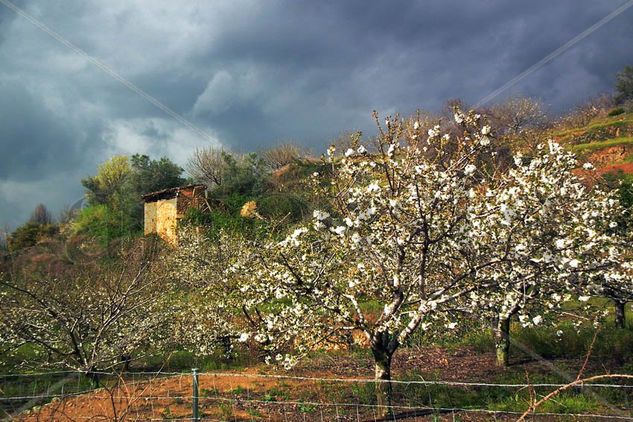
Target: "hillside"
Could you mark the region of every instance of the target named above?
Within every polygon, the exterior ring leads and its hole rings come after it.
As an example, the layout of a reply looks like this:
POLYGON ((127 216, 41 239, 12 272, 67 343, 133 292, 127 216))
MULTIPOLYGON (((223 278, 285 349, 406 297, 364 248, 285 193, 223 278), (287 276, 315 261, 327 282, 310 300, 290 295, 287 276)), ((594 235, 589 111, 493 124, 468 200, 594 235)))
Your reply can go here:
MULTIPOLYGON (((70 246, 60 229, 54 239, 15 251, 17 271, 0 284, 1 323, 12 330, 3 345, 10 353, 0 360, 0 412, 23 420, 75 420, 85 418, 156 420, 208 419, 215 420, 399 420, 456 421, 514 420, 533 404, 533 399, 584 375, 625 374, 621 384, 606 383, 592 388, 596 393, 570 387, 540 408, 537 420, 575 420, 579 417, 630 418, 633 398, 630 386, 633 340, 630 320, 631 284, 605 272, 598 290, 577 276, 621 264, 615 250, 624 237, 598 234, 618 226, 629 216, 610 212, 611 197, 599 189, 585 189, 585 185, 633 179, 633 114, 595 118, 579 128, 572 125, 496 134, 491 145, 491 127, 473 112, 461 117, 464 137, 438 134, 421 128, 418 120, 389 120, 373 151, 341 148, 329 163, 306 156, 294 156, 282 165, 267 163, 254 153, 244 156, 221 153, 221 182, 210 188, 205 208, 190 208, 182 221, 196 226, 190 237, 184 224, 177 248, 163 248, 134 232, 128 245, 122 236, 101 244, 82 232, 70 246), (532 133, 539 144, 551 137, 579 155, 578 166, 559 148, 522 148, 532 160, 517 160, 499 184, 484 163, 500 151, 508 152, 523 133, 532 133), (416 314, 432 321, 405 336, 382 324, 408 331, 416 314), (28 320, 36 320, 39 331, 21 329, 28 320), (581 169, 584 161, 594 162, 598 173, 581 169), (75 254, 76 245, 103 253, 75 254), (558 282, 569 277, 576 291, 558 282), (420 149, 419 133, 431 150, 420 149), (441 167, 451 159, 459 165, 441 167), (486 226, 478 223, 490 213, 486 226), (594 315, 603 325, 597 330, 594 315)), ((140 189, 122 190, 102 206, 121 212, 140 189)))
POLYGON ((616 173, 633 174, 633 113, 624 113, 620 115, 593 119, 586 125, 581 127, 562 130, 555 130, 550 134, 553 138, 577 154, 581 161, 588 161, 594 164, 599 174, 616 173))

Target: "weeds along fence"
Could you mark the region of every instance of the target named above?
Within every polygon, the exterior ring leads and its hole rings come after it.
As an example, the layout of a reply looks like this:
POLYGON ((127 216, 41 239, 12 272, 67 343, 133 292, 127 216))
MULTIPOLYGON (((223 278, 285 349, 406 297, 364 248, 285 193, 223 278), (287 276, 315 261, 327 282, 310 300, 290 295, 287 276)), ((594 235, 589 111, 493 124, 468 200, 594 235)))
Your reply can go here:
MULTIPOLYGON (((89 377, 77 372, 55 372, 0 375, 0 418, 43 421, 100 420, 152 420, 225 421, 229 420, 316 421, 381 421, 374 396, 376 383, 373 379, 320 377, 240 372, 199 372, 194 369, 191 373, 171 372, 148 372, 100 373, 101 387, 95 388, 89 377)), ((552 383, 491 383, 425 379, 414 378, 393 380, 393 416, 386 420, 516 420, 527 408, 532 398, 540 397, 564 384, 552 383)), ((633 420, 633 382, 584 384, 563 394, 537 411, 535 420, 633 420)))

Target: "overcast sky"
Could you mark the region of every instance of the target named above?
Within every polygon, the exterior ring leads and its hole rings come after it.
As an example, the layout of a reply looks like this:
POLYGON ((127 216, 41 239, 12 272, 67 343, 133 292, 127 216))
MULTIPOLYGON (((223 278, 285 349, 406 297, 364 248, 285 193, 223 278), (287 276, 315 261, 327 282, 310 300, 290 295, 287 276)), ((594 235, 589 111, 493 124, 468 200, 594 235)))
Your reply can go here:
MULTIPOLYGON (((0 224, 14 226, 24 221, 37 203, 43 202, 55 211, 83 196, 80 179, 94 173, 97 165, 114 154, 146 153, 154 157, 166 156, 183 165, 194 148, 214 144, 241 151, 256 150, 288 138, 315 148, 344 131, 360 129, 372 133, 371 111, 409 113, 418 108, 436 111, 450 98, 461 98, 471 105, 624 3, 624 0, 461 0, 384 1, 162 0, 15 0, 15 4, 207 132, 211 139, 202 138, 0 3, 0 224)), ((612 89, 615 75, 624 65, 633 63, 633 7, 504 94, 540 97, 555 113, 563 111, 590 97, 612 89)))

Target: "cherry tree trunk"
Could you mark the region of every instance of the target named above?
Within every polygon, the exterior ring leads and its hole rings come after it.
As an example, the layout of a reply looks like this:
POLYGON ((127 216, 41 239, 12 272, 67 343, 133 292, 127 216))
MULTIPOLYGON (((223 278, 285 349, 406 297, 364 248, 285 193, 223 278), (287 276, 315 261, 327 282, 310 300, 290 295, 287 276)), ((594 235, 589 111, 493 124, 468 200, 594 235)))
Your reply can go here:
POLYGON ((100 388, 100 377, 99 373, 92 369, 85 374, 92 381, 94 388, 100 388))
POLYGON ((509 360, 510 338, 510 317, 497 317, 493 328, 494 334, 496 354, 496 362, 497 366, 505 367, 508 366, 509 360))
POLYGON ((388 352, 385 348, 379 348, 373 347, 372 351, 375 361, 375 388, 377 408, 379 416, 385 417, 393 415, 392 402, 391 366, 393 353, 388 352))
POLYGON ((621 328, 625 328, 626 324, 626 320, 625 309, 626 302, 622 301, 614 301, 615 309, 615 323, 616 327, 621 328))

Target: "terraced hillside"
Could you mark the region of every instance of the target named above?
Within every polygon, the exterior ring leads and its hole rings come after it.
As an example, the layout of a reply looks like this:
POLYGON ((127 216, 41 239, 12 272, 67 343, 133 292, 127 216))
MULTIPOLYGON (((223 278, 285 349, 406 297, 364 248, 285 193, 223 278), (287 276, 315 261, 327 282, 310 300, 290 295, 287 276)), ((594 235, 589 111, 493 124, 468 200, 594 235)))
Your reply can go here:
POLYGON ((595 166, 599 174, 614 173, 621 173, 629 177, 633 177, 633 112, 610 117, 594 119, 584 127, 555 131, 551 135, 556 140, 578 154, 581 161, 589 161, 595 166))

